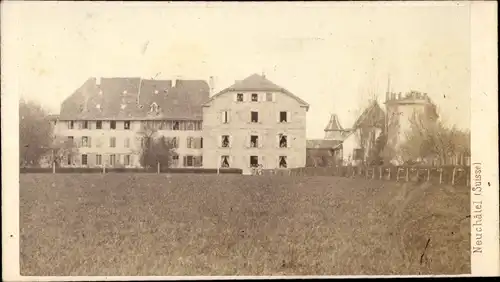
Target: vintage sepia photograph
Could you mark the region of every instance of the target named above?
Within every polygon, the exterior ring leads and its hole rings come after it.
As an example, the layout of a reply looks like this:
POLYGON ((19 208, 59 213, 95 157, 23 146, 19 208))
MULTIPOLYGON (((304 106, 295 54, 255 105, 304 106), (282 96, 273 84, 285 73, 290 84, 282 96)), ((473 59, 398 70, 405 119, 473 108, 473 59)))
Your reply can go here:
MULTIPOLYGON (((472 25, 472 2, 359 2, 230 2, 46 2, 2 3, 2 145, 2 174, 12 177, 8 188, 17 209, 7 211, 2 200, 2 219, 13 216, 3 242, 11 255, 3 254, 3 260, 12 260, 14 277, 139 276, 216 276, 473 275, 473 256, 489 262, 492 274, 498 273, 498 162, 498 141, 497 92, 473 91, 473 31, 481 28, 472 25), (479 110, 472 105, 477 95, 484 99, 479 110), (15 104, 5 104, 7 94, 15 104)), ((7 186, 3 181, 2 198, 7 186)))

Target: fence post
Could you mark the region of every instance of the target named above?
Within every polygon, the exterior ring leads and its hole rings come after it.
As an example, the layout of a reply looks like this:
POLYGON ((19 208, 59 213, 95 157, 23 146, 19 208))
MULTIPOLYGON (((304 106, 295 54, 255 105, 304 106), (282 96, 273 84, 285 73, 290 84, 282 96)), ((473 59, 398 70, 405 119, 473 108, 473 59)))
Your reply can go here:
POLYGON ((157 174, 160 174, 160 162, 157 162, 157 174))
POLYGON ((442 184, 442 180, 443 170, 442 168, 439 169, 440 173, 439 184, 442 184))
POLYGON ((429 167, 427 170, 427 180, 429 183, 430 179, 430 174, 431 170, 429 167))
POLYGON ((420 169, 417 168, 416 182, 419 182, 419 175, 420 169))
POLYGON ((107 173, 106 172, 105 170, 105 166, 104 162, 102 166, 103 168, 103 174, 107 173))
POLYGON ((388 168, 388 180, 391 180, 391 168, 388 168))
POLYGON ((456 168, 454 166, 452 174, 452 183, 450 184, 454 185, 455 183, 456 168))
POLYGON ((372 170, 372 179, 375 179, 375 166, 372 170))
POLYGON ((379 167, 379 179, 382 180, 382 175, 383 177, 382 171, 382 167, 379 167))
POLYGON ((405 179, 407 183, 409 180, 409 172, 410 170, 407 166, 406 171, 406 179, 405 179))

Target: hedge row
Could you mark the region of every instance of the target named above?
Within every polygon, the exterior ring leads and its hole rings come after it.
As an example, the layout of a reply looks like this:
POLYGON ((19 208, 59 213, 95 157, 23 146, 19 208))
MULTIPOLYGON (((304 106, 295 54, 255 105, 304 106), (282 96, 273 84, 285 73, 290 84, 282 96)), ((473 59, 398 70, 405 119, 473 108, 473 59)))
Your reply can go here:
MULTIPOLYGON (((218 172, 221 174, 242 174, 242 170, 233 168, 216 169, 200 168, 167 168, 165 169, 161 169, 159 173, 186 173, 209 174, 217 174, 218 172)), ((153 168, 106 168, 106 173, 157 173, 157 169, 153 168)), ((102 168, 56 168, 56 173, 101 173, 103 172, 102 168)), ((53 173, 52 168, 20 168, 20 173, 53 173)))

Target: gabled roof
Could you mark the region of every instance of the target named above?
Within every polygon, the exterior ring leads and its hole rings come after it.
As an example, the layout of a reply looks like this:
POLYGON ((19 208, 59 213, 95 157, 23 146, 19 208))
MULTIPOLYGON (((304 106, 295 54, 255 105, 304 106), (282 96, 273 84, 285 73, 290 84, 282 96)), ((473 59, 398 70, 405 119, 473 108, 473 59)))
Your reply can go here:
POLYGON ((202 80, 177 80, 174 87, 172 80, 149 80, 138 78, 102 78, 98 86, 95 78, 90 78, 78 89, 62 103, 60 115, 60 119, 65 120, 76 119, 86 119, 90 120, 99 119, 127 119, 131 120, 156 119, 202 119, 202 104, 209 99, 209 88, 208 83, 202 80), (150 107, 154 102, 159 106, 159 113, 150 113, 150 107))
POLYGON ((358 118, 355 123, 354 122, 353 129, 354 129, 358 128, 364 125, 366 126, 383 128, 385 124, 385 112, 380 106, 377 101, 373 101, 363 112, 358 118))
POLYGON ((211 97, 209 101, 211 101, 223 94, 228 92, 245 91, 260 91, 281 92, 294 99, 304 106, 309 108, 309 104, 297 96, 282 87, 277 85, 271 81, 267 79, 264 75, 253 74, 248 77, 242 80, 236 82, 232 85, 228 87, 216 94, 211 97))
POLYGON ((324 130, 325 131, 344 131, 344 130, 340 124, 339 120, 336 114, 332 114, 331 116, 328 124, 324 130))
POLYGON ((306 140, 306 148, 309 149, 333 149, 337 147, 338 145, 342 143, 342 141, 340 140, 333 140, 317 139, 314 139, 310 140, 306 140))

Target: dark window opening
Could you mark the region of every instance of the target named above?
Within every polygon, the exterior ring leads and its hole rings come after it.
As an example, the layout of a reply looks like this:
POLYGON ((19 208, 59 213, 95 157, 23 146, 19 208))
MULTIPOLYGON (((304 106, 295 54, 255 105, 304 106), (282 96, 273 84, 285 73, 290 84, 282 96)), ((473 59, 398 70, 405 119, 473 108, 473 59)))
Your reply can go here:
POLYGON ((222 138, 222 144, 221 144, 223 148, 226 148, 230 146, 230 140, 229 135, 223 135, 222 138))
POLYGON ((102 155, 98 155, 100 154, 96 155, 96 165, 102 165, 102 155))
POLYGON ((282 123, 287 122, 287 112, 285 111, 281 111, 280 114, 280 122, 282 123))
POLYGON ((280 156, 279 159, 279 167, 282 168, 287 168, 287 157, 285 156, 280 156))
POLYGON ((69 121, 68 124, 68 128, 70 129, 74 129, 74 121, 69 121))
POLYGON ((256 148, 260 145, 258 143, 259 139, 258 141, 258 136, 254 135, 252 135, 250 139, 251 139, 250 141, 250 145, 252 148, 256 148))
POLYGON ((223 118, 222 116, 223 122, 224 123, 228 123, 228 111, 224 111, 222 112, 223 118))
POLYGON ((102 121, 96 121, 96 129, 102 129, 102 121))
POLYGON ((82 165, 87 165, 88 163, 88 158, 86 154, 82 154, 82 165))
POLYGON ((172 158, 172 165, 174 166, 178 166, 179 158, 179 156, 177 155, 173 155, 172 158))
POLYGON ((354 149, 353 156, 354 154, 353 159, 356 160, 363 160, 363 149, 354 149))
POLYGON ((258 121, 258 112, 252 111, 251 114, 251 122, 253 123, 257 123, 258 121))
POLYGON ((186 166, 191 167, 193 166, 193 156, 187 156, 186 159, 186 166))
POLYGON ((67 156, 67 163, 68 165, 72 165, 72 156, 73 155, 69 154, 67 156))
POLYGON ((225 168, 229 168, 230 167, 229 160, 229 156, 222 156, 221 159, 221 167, 225 168))
POLYGON ((237 96, 237 102, 243 102, 243 94, 242 93, 238 93, 237 96))
POLYGON ((72 143, 74 142, 74 137, 72 136, 68 136, 68 141, 72 143))
POLYGON ((180 125, 178 121, 175 121, 173 124, 173 130, 179 130, 180 129, 180 125))
POLYGON ((250 166, 253 167, 258 167, 259 163, 258 162, 258 156, 250 156, 250 166))
POLYGON ((286 148, 287 146, 287 136, 285 135, 280 134, 279 140, 279 144, 280 148, 286 148))
POLYGON ((114 166, 116 162, 116 156, 113 154, 109 156, 109 160, 110 166, 114 166))
POLYGON ((130 121, 125 121, 124 124, 124 128, 125 130, 129 130, 130 128, 130 121))
POLYGON ((174 148, 178 148, 178 142, 176 137, 173 137, 171 140, 172 147, 174 148))
POLYGON ((128 166, 129 164, 130 166, 130 155, 125 155, 124 158, 124 165, 128 166))
POLYGON ((83 129, 89 129, 89 125, 88 121, 84 121, 82 122, 83 124, 83 129))
POLYGON ((112 129, 116 129, 116 121, 111 121, 110 124, 110 128, 112 129))
POLYGON ((200 148, 203 148, 203 138, 200 138, 200 148))
POLYGON ((258 94, 256 93, 252 93, 251 96, 251 101, 254 102, 258 102, 258 94))

